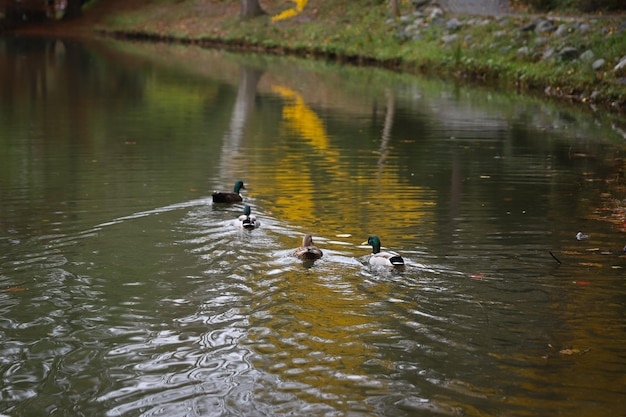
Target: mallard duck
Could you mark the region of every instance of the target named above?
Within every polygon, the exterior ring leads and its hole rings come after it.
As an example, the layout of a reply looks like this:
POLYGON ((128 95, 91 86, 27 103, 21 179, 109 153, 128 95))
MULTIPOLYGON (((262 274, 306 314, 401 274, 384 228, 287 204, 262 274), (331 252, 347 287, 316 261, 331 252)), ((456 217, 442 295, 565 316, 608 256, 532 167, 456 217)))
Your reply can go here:
POLYGON ((323 256, 323 252, 313 244, 312 234, 305 234, 302 241, 302 246, 298 248, 294 251, 294 256, 295 256, 303 260, 315 260, 320 258, 323 256))
POLYGON ((255 216, 251 214, 251 209, 249 205, 245 205, 244 210, 244 214, 239 216, 237 220, 237 225, 242 228, 247 229, 252 229, 256 228, 260 226, 260 222, 255 216))
POLYGON ((368 262, 372 265, 388 266, 395 267, 400 267, 404 266, 404 260, 398 253, 390 251, 380 251, 381 246, 381 242, 378 236, 369 236, 367 242, 363 242, 362 245, 368 244, 372 246, 373 250, 368 262))
POLYGON ((243 181, 237 181, 234 186, 234 192, 224 192, 214 191, 212 195, 212 199, 214 203, 229 203, 240 202, 242 201, 242 197, 240 193, 240 189, 245 189, 243 181))

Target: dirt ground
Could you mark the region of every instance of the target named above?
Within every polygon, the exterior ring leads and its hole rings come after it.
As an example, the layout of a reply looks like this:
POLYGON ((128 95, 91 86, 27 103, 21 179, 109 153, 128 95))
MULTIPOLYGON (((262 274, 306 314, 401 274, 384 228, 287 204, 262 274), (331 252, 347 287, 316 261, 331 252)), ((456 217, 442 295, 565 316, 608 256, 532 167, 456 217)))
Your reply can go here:
MULTIPOLYGON (((35 25, 23 28, 19 31, 30 32, 44 32, 48 33, 53 32, 75 33, 79 34, 88 32, 93 25, 105 19, 112 14, 128 11, 136 10, 150 3, 150 0, 100 0, 87 10, 82 18, 67 21, 51 22, 45 25, 35 25)), ((466 14, 491 15, 499 15, 511 12, 508 0, 440 0, 440 5, 453 13, 466 14)), ((233 9, 229 12, 237 12, 239 7, 239 1, 232 0, 232 1, 219 6, 228 6, 233 9)), ((260 5, 265 6, 264 0, 260 0, 260 5)))

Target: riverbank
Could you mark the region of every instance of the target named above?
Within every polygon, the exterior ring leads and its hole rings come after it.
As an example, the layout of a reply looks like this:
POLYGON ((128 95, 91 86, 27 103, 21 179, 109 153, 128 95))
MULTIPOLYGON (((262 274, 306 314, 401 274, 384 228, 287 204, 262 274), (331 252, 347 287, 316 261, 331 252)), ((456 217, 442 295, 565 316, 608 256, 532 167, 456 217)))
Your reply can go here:
POLYGON ((456 15, 425 1, 419 8, 403 4, 400 17, 394 19, 389 16, 388 2, 374 1, 360 3, 360 8, 348 0, 312 0, 289 18, 277 20, 277 16, 301 3, 272 0, 261 1, 267 15, 244 20, 239 17, 239 2, 223 0, 164 0, 157 2, 142 0, 121 1, 97 2, 80 21, 55 24, 53 30, 85 31, 126 38, 188 43, 239 50, 259 50, 277 54, 290 54, 362 64, 383 66, 396 70, 465 79, 473 82, 526 93, 543 95, 619 112, 626 112, 626 15, 544 16, 523 14, 492 16, 456 15))

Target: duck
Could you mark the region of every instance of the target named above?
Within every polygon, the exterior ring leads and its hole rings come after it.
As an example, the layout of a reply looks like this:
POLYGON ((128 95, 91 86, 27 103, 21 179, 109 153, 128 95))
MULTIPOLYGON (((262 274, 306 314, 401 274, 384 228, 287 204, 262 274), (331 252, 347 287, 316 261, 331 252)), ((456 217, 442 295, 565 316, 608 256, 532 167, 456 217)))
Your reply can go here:
POLYGON ((303 260, 315 260, 320 259, 323 255, 323 253, 318 247, 314 246, 313 239, 311 234, 304 234, 302 241, 302 246, 296 249, 293 254, 294 256, 303 260))
POLYGON ((260 226, 260 222, 255 216, 251 214, 251 207, 248 205, 244 205, 244 214, 240 215, 237 219, 237 225, 242 228, 247 229, 252 229, 256 228, 260 226))
POLYGON ((398 253, 390 251, 381 251, 381 242, 378 236, 373 235, 369 236, 367 241, 362 243, 363 245, 367 244, 372 246, 373 250, 368 262, 372 265, 386 266, 393 267, 404 267, 404 260, 398 253))
POLYGON ((576 237, 577 240, 581 240, 588 239, 590 236, 586 234, 581 231, 578 231, 575 237, 576 237))
POLYGON ((243 199, 240 193, 240 190, 245 189, 243 181, 240 180, 235 183, 234 188, 234 192, 226 192, 214 191, 212 195, 212 199, 214 203, 230 203, 241 202, 243 199))

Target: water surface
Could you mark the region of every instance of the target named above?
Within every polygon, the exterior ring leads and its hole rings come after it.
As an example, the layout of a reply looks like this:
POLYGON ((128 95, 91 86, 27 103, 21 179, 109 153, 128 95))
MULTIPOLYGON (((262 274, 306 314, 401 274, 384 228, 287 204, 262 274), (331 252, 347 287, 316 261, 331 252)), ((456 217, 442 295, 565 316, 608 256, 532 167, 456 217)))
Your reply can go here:
POLYGON ((623 120, 502 92, 482 90, 378 70, 253 55, 236 55, 181 46, 23 38, 0 39, 0 272, 0 413, 12 416, 50 415, 61 416, 296 416, 470 416, 623 415, 626 381, 624 318, 625 212, 623 120), (242 231, 233 224, 244 204, 213 205, 211 190, 230 190, 237 179, 245 181, 244 201, 261 220, 260 229, 242 231), (400 271, 372 268, 366 262, 371 249, 361 243, 373 234, 404 256, 407 267, 400 271), (325 255, 311 267, 290 256, 305 233, 311 233, 325 255), (581 229, 591 237, 580 241, 574 235, 581 229))

